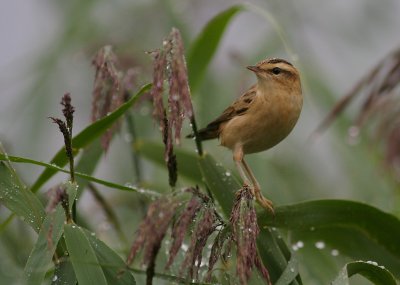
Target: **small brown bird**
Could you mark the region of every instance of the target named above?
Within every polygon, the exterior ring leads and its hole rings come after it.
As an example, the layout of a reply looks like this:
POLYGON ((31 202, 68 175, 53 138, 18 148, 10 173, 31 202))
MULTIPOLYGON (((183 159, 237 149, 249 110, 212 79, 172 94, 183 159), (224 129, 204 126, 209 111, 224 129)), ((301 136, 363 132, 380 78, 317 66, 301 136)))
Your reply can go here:
POLYGON ((245 185, 250 185, 258 203, 265 208, 273 211, 272 202, 261 195, 260 186, 245 160, 244 155, 263 151, 271 148, 287 137, 295 125, 301 112, 303 100, 299 72, 293 65, 285 60, 276 58, 270 58, 262 61, 253 66, 246 67, 255 73, 259 81, 226 109, 221 115, 198 132, 200 140, 219 138, 221 145, 233 150, 233 158, 245 185))

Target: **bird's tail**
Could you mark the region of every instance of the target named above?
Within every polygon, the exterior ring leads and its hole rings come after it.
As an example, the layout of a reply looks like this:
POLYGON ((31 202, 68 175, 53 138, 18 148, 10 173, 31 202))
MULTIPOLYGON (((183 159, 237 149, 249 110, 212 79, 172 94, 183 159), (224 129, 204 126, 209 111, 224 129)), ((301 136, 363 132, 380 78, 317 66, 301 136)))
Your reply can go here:
MULTIPOLYGON (((205 128, 199 130, 198 132, 198 136, 201 141, 213 139, 218 138, 219 134, 219 127, 217 126, 211 126, 210 125, 205 128)), ((192 133, 188 135, 187 134, 186 138, 194 138, 194 133, 192 133)))

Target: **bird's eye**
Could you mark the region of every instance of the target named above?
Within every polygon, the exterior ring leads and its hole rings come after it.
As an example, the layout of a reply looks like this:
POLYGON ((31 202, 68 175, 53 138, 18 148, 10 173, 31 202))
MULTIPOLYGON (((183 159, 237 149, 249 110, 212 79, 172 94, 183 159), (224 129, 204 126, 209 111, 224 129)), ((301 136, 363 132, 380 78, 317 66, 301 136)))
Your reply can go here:
POLYGON ((272 69, 272 73, 276 75, 280 74, 282 70, 280 68, 276 67, 272 69))

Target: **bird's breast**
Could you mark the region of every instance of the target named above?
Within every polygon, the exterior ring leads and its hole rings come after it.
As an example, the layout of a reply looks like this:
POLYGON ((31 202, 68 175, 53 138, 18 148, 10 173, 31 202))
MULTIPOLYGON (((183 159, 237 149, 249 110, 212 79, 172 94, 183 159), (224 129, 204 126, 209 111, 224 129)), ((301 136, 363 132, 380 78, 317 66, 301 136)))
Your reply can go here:
POLYGON ((294 127, 299 117, 302 106, 302 99, 301 95, 293 94, 287 94, 287 96, 272 96, 258 97, 256 102, 252 104, 247 113, 241 116, 236 116, 224 125, 220 135, 221 145, 233 149, 239 145, 243 147, 244 153, 253 153, 266 150, 274 146, 284 139, 291 131, 294 127))

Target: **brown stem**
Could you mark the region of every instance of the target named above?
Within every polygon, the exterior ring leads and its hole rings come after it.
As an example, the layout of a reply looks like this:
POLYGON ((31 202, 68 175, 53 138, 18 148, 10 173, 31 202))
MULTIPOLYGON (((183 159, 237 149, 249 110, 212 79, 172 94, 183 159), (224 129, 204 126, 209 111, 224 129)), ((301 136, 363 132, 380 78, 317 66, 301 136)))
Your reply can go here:
POLYGON ((154 248, 154 253, 153 257, 150 261, 146 270, 146 285, 152 285, 153 283, 153 278, 155 274, 155 268, 156 262, 155 264, 156 257, 158 253, 160 248, 160 243, 158 246, 154 248))

